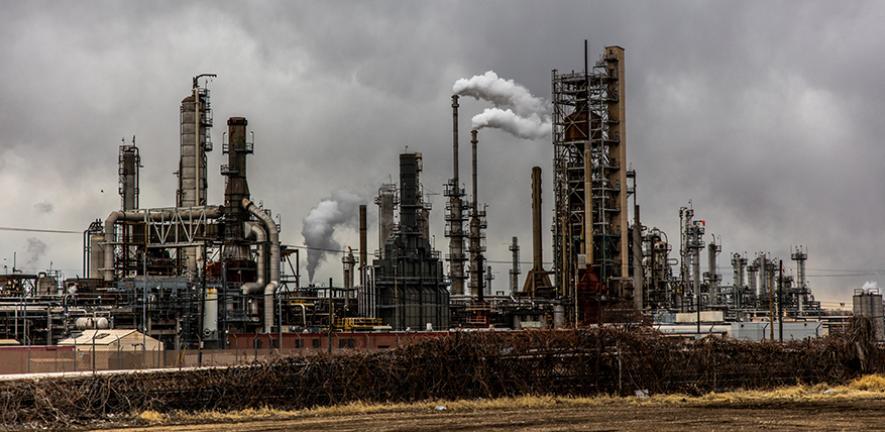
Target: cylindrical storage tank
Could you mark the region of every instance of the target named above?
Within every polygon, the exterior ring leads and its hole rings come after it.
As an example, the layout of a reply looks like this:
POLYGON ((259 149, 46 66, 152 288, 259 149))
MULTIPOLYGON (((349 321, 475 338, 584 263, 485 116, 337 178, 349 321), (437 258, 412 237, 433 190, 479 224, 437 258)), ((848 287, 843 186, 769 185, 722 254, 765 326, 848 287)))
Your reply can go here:
POLYGON ((881 294, 873 292, 858 292, 853 297, 853 311, 854 315, 869 318, 872 324, 877 341, 885 340, 885 317, 882 316, 885 311, 885 307, 883 307, 883 298, 881 294))
POLYGON ((100 278, 102 275, 101 271, 104 267, 104 253, 105 243, 104 245, 105 238, 104 233, 99 232, 89 234, 89 246, 90 250, 89 255, 89 272, 88 277, 93 278, 100 278))
POLYGON ((75 328, 79 330, 94 329, 109 329, 109 322, 107 318, 103 317, 80 317, 75 320, 75 328))
POLYGON ((214 288, 208 288, 205 296, 203 325, 203 340, 214 340, 217 338, 218 322, 218 299, 217 290, 214 288))

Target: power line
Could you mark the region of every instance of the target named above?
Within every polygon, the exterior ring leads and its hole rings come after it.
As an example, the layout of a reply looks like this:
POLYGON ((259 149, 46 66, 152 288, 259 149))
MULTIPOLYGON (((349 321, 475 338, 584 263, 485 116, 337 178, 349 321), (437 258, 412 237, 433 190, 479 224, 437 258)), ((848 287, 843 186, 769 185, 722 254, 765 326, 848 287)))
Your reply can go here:
POLYGON ((59 230, 45 229, 22 228, 18 227, 0 227, 0 231, 30 232, 48 233, 65 234, 82 234, 82 231, 59 230))

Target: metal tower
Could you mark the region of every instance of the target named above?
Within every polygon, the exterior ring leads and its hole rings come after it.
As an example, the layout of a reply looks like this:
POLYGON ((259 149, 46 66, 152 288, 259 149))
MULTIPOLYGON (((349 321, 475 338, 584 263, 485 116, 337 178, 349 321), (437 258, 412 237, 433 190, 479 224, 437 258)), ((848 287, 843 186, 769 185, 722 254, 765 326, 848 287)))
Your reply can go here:
POLYGON ((553 227, 554 241, 554 263, 558 295, 568 297, 577 293, 579 284, 592 298, 583 300, 600 300, 629 297, 629 256, 627 210, 627 193, 624 55, 623 48, 615 46, 606 47, 602 56, 592 67, 588 67, 585 41, 585 68, 583 72, 560 73, 553 70, 553 126, 555 210, 553 227))

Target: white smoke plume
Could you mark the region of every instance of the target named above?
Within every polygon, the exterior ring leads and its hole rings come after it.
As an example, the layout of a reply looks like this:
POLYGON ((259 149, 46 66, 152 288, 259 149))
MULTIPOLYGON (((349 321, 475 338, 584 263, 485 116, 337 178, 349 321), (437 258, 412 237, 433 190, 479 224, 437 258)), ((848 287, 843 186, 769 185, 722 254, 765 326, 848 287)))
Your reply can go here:
POLYGON ((41 258, 45 255, 48 248, 47 244, 35 237, 31 237, 27 239, 27 249, 26 247, 27 259, 25 265, 27 269, 35 269, 39 263, 41 258))
POLYGON ((552 130, 552 123, 550 115, 550 105, 544 99, 534 96, 524 87, 511 80, 502 79, 493 71, 488 71, 481 75, 476 75, 468 79, 464 78, 457 80, 453 86, 453 92, 459 95, 467 96, 492 103, 495 107, 486 109, 472 118, 473 127, 478 129, 490 127, 500 129, 520 138, 527 139, 538 139, 549 135, 552 130))
POLYGON ((867 281, 863 284, 862 289, 867 292, 874 291, 875 291, 879 289, 877 281, 867 281))
POLYGON ((333 238, 336 227, 341 226, 353 226, 357 221, 358 207, 362 200, 355 194, 344 191, 332 193, 332 196, 321 201, 315 206, 303 220, 302 233, 307 250, 307 268, 309 281, 313 283, 315 271, 319 264, 325 260, 327 252, 340 251, 342 246, 333 238))
POLYGON ((476 129, 480 129, 488 127, 500 129, 520 138, 527 139, 538 139, 550 135, 552 128, 552 124, 549 118, 542 118, 537 114, 532 114, 527 117, 521 117, 509 109, 503 110, 499 108, 487 108, 482 113, 478 114, 472 118, 472 126, 476 129))

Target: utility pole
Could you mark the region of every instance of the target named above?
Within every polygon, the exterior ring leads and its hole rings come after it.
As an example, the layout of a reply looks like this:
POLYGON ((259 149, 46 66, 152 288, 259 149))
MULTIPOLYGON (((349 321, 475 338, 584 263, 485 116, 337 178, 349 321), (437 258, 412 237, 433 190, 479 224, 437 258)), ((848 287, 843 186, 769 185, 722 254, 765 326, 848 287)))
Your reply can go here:
POLYGON ((328 341, 328 353, 332 353, 333 334, 334 324, 334 310, 333 293, 334 293, 332 285, 333 280, 330 277, 329 284, 329 288, 328 292, 329 298, 329 318, 328 341))

